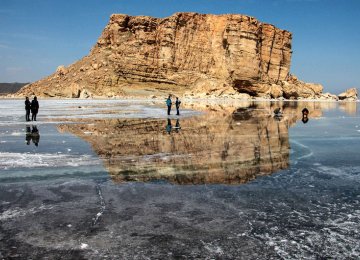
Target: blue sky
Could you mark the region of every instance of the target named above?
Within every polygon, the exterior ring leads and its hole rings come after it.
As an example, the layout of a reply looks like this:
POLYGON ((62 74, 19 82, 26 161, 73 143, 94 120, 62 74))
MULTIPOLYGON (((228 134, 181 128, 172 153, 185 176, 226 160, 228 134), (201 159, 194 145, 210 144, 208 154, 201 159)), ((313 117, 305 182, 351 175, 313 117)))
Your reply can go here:
POLYGON ((325 90, 336 94, 347 88, 360 86, 360 0, 192 0, 65 0, 61 1, 49 0, 0 0, 0 82, 27 82, 37 80, 54 72, 58 65, 68 65, 88 54, 107 23, 112 13, 123 13, 133 15, 148 15, 158 17, 166 17, 176 12, 185 11, 216 14, 233 13, 247 14, 256 17, 261 21, 273 24, 279 28, 288 30, 293 33, 293 54, 291 72, 304 81, 324 84, 325 90))

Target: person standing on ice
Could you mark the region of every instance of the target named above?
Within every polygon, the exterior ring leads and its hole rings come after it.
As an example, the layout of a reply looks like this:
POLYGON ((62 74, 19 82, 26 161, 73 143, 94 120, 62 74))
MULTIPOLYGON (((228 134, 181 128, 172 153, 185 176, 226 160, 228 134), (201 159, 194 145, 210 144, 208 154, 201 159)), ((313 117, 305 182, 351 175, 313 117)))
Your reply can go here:
POLYGON ((26 117, 26 121, 30 121, 30 115, 31 103, 28 97, 26 97, 25 103, 26 117))
POLYGON ((167 114, 170 115, 172 103, 171 96, 170 94, 166 101, 167 109, 168 107, 167 114))
POLYGON ((37 100, 37 97, 35 96, 32 101, 31 104, 31 105, 32 121, 36 121, 36 117, 39 109, 39 104, 37 100))
POLYGON ((181 115, 179 113, 179 110, 181 102, 178 97, 176 97, 176 101, 175 104, 177 112, 176 116, 177 115, 181 115))

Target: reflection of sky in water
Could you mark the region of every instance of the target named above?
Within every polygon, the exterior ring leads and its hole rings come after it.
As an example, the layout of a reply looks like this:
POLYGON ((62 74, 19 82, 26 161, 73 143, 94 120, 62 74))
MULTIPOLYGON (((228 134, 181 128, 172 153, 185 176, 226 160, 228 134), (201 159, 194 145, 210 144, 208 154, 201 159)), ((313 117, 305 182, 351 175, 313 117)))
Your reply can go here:
MULTIPOLYGON (((69 183, 61 182, 61 186, 68 187, 68 195, 75 183, 80 182, 81 190, 94 191, 101 195, 92 200, 99 204, 98 211, 91 209, 97 217, 96 221, 102 222, 101 215, 112 217, 108 227, 97 238, 96 233, 85 239, 92 251, 88 252, 90 258, 99 257, 104 250, 97 241, 101 239, 112 251, 114 258, 127 247, 135 252, 135 244, 142 242, 145 238, 137 238, 135 233, 141 233, 170 234, 167 241, 175 241, 174 245, 155 240, 142 253, 152 256, 157 252, 179 250, 189 257, 196 249, 203 258, 235 258, 240 255, 249 259, 261 258, 265 255, 269 258, 298 259, 311 258, 356 259, 360 253, 360 151, 360 121, 358 109, 351 107, 351 114, 337 106, 322 110, 322 115, 314 118, 311 113, 309 123, 303 124, 300 120, 289 129, 290 155, 290 167, 271 175, 258 178, 244 185, 172 185, 166 182, 152 183, 132 183, 114 184, 108 177, 103 165, 88 143, 74 135, 57 132, 56 125, 46 123, 44 119, 69 114, 74 118, 88 116, 89 110, 74 111, 74 107, 94 105, 98 102, 109 105, 109 108, 96 109, 96 112, 117 110, 128 111, 140 111, 138 117, 145 117, 165 113, 164 109, 151 105, 151 110, 127 101, 42 101, 39 119, 40 142, 38 148, 32 143, 26 146, 23 101, 18 103, 5 100, 0 106, 3 113, 0 118, 0 186, 2 193, 11 182, 22 187, 21 180, 34 184, 32 193, 46 194, 47 186, 55 187, 51 180, 66 179, 69 183), (127 246, 116 248, 114 233, 128 242, 127 246), (118 215, 133 214, 126 228, 116 221, 125 221, 118 215), (101 185, 91 180, 103 179, 101 185), (154 229, 157 224, 161 227, 160 231, 154 229), (107 205, 104 201, 111 204, 111 211, 107 205), (104 232, 108 228, 112 234, 104 232), (176 223, 169 226, 163 223, 176 223), (193 229, 195 233, 186 233, 193 229), (42 185, 40 180, 46 180, 42 185)), ((0 220, 12 220, 13 216, 31 216, 31 212, 46 211, 49 206, 41 206, 35 209, 32 205, 28 214, 17 208, 0 212, 0 220)), ((90 195, 88 200, 79 206, 70 205, 70 209, 86 207, 91 204, 90 195)), ((30 235, 46 244, 40 235, 33 231, 30 235)), ((57 239, 54 225, 54 241, 60 243, 57 239)), ((70 248, 77 247, 69 239, 70 248)), ((64 201, 61 207, 69 205, 64 201)), ((66 218, 67 212, 60 217, 66 218)), ((152 160, 151 155, 145 159, 152 160)), ((53 232, 47 228, 46 233, 53 232)), ((164 118, 164 132, 166 123, 164 118)))

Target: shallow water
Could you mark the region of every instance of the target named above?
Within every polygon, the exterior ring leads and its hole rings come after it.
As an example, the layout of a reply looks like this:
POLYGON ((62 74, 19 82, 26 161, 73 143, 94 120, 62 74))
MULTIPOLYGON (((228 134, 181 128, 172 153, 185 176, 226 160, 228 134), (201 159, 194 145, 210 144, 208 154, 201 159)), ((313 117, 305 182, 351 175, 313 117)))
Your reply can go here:
POLYGON ((321 258, 352 259, 359 257, 360 222, 360 121, 358 103, 282 102, 242 103, 236 106, 215 105, 203 106, 196 104, 185 109, 180 117, 164 115, 165 109, 153 102, 118 100, 49 100, 41 101, 37 125, 38 135, 27 134, 22 100, 2 100, 0 108, 4 112, 0 117, 0 258, 55 258, 168 259, 174 258, 267 259, 321 258), (304 124, 301 120, 301 110, 306 106, 310 111, 309 121, 304 124), (283 107, 283 116, 275 119, 271 112, 277 107, 283 107))

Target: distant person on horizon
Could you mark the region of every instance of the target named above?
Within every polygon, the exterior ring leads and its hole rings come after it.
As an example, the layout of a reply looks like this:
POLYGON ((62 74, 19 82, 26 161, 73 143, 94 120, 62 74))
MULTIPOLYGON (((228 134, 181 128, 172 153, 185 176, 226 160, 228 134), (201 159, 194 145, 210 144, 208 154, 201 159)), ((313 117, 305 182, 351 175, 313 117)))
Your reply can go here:
POLYGON ((26 121, 30 121, 30 115, 31 103, 28 97, 26 97, 25 103, 26 117, 26 121))
POLYGON ((275 116, 281 116, 282 114, 281 108, 276 108, 274 111, 275 116))
POLYGON ((308 117, 309 111, 306 107, 302 110, 302 113, 303 117, 308 117))
POLYGON ((306 108, 305 107, 302 111, 302 121, 304 124, 308 122, 309 120, 308 116, 309 112, 310 111, 306 108))
POLYGON ((37 97, 35 96, 32 101, 31 104, 31 105, 32 121, 36 121, 36 117, 39 109, 39 104, 37 100, 37 97))
POLYGON ((170 115, 171 109, 172 104, 171 95, 169 95, 166 101, 167 109, 168 107, 167 114, 170 115))
POLYGON ((177 115, 181 115, 179 113, 179 110, 181 102, 178 97, 176 97, 176 101, 175 104, 177 112, 176 116, 177 115))

